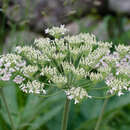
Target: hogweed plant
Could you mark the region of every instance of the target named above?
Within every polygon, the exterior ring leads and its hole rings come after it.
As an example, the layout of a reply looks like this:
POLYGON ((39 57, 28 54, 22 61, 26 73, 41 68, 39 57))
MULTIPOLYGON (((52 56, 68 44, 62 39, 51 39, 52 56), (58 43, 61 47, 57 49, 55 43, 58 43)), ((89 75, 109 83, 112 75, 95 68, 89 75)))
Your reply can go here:
POLYGON ((62 25, 59 27, 53 27, 50 29, 46 29, 45 32, 52 37, 50 38, 41 38, 35 39, 33 46, 18 46, 15 48, 13 53, 0 56, 0 78, 1 82, 6 82, 11 80, 12 82, 16 83, 21 90, 26 93, 30 93, 44 95, 48 95, 49 88, 57 88, 63 91, 66 95, 66 101, 64 109, 63 119, 62 124, 62 130, 66 130, 69 110, 69 105, 71 100, 74 100, 74 104, 80 103, 83 99, 88 98, 95 98, 95 96, 89 94, 89 91, 94 89, 95 84, 99 82, 104 81, 107 86, 103 88, 105 93, 104 97, 107 97, 115 95, 122 96, 125 92, 130 90, 130 46, 119 45, 115 47, 115 51, 111 52, 112 44, 107 42, 97 41, 95 36, 93 34, 85 33, 81 33, 77 35, 73 36, 69 36, 69 30, 62 25))

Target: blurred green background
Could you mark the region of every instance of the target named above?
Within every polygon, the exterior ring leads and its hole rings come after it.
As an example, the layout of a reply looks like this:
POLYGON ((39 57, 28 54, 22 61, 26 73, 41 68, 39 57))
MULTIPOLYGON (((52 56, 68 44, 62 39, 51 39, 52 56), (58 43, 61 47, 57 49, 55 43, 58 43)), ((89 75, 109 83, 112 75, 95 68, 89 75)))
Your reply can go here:
MULTIPOLYGON (((58 26, 61 24, 65 24, 68 29, 70 29, 70 34, 76 34, 80 32, 85 32, 94 33, 97 37, 98 40, 108 41, 112 41, 114 45, 123 44, 130 45, 130 0, 34 0, 0 0, 0 54, 11 52, 16 45, 27 44, 32 44, 34 39, 45 35, 44 30, 48 27, 54 26, 58 26)), ((61 117, 65 100, 65 95, 61 93, 45 98, 34 95, 28 95, 22 92, 12 83, 8 83, 7 85, 1 84, 0 83, 0 87, 4 87, 4 92, 15 126, 19 130, 60 130, 61 124, 61 117)), ((130 130, 130 92, 125 95, 120 97, 113 97, 109 99, 105 109, 105 111, 101 125, 100 130, 130 130)), ((68 130, 94 130, 95 125, 101 111, 104 101, 104 100, 87 99, 80 104, 75 105, 72 101, 71 105, 68 130)), ((10 124, 5 107, 2 100, 0 98, 0 130, 11 130, 10 124)), ((101 94, 97 92, 96 93, 101 94)))

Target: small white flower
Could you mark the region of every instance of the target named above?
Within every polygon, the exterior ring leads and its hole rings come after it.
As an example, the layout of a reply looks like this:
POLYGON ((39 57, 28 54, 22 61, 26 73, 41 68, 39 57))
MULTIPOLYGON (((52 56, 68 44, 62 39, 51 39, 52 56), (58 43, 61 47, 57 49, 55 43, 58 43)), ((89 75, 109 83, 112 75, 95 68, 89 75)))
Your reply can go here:
POLYGON ((52 27, 50 30, 49 28, 44 31, 46 32, 44 33, 49 34, 53 36, 61 35, 61 36, 66 34, 67 32, 68 34, 68 29, 65 28, 64 25, 59 26, 61 27, 52 27))
POLYGON ((22 84, 20 87, 23 92, 30 93, 41 94, 39 93, 46 94, 46 92, 44 88, 44 84, 36 80, 33 81, 31 82, 32 81, 28 81, 27 84, 22 84))
POLYGON ((119 71, 118 72, 117 70, 116 75, 119 75, 119 71))
POLYGON ((79 87, 75 88, 77 87, 72 87, 72 88, 65 91, 67 98, 70 100, 74 99, 75 100, 75 104, 79 103, 84 97, 91 98, 93 97, 91 96, 89 96, 85 89, 84 89, 80 87, 79 87))
POLYGON ((74 104, 80 103, 79 102, 76 98, 74 104))
POLYGON ((120 96, 124 94, 123 92, 119 91, 118 94, 118 96, 120 96))
POLYGON ((21 84, 25 79, 21 76, 19 75, 17 75, 14 79, 13 81, 17 84, 21 84))
POLYGON ((4 66, 3 65, 3 62, 1 58, 0 60, 0 67, 4 66))
POLYGON ((49 33, 49 29, 46 29, 45 32, 47 35, 49 33))
POLYGON ((5 81, 9 81, 11 76, 13 76, 11 74, 7 73, 6 72, 3 76, 2 78, 1 76, 1 80, 5 81))

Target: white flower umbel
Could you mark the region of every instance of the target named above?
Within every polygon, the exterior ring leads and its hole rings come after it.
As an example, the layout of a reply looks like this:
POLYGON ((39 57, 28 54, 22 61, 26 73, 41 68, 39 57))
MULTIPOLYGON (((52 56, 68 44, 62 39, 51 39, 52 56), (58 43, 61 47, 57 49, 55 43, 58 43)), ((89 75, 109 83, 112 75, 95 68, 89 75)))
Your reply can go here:
POLYGON ((44 88, 44 83, 40 83, 39 81, 35 80, 34 81, 30 82, 32 81, 29 81, 25 84, 20 85, 21 90, 24 92, 29 93, 42 94, 46 94, 46 90, 44 88))
POLYGON ((47 66, 43 68, 42 69, 40 75, 45 76, 45 75, 48 76, 52 76, 50 77, 57 75, 58 72, 57 71, 56 67, 52 67, 48 66, 50 67, 47 66))
POLYGON ((124 56, 121 60, 116 62, 117 72, 116 70, 116 75, 126 75, 129 79, 130 77, 130 54, 129 56, 128 54, 124 56))
POLYGON ((68 33, 68 29, 66 29, 64 25, 59 26, 61 27, 52 27, 50 30, 49 28, 44 31, 46 32, 44 33, 49 34, 57 38, 58 38, 68 33))
POLYGON ((17 84, 20 84, 26 79, 22 77, 23 76, 17 75, 14 79, 13 81, 17 84))
POLYGON ((28 60, 33 63, 38 63, 39 59, 40 56, 41 58, 41 52, 38 50, 37 50, 30 46, 31 47, 27 46, 23 47, 18 46, 17 48, 16 46, 15 52, 20 55, 24 57, 28 60))
POLYGON ((37 38, 39 39, 35 39, 34 43, 36 46, 37 47, 40 49, 42 49, 44 52, 44 50, 46 47, 50 47, 51 41, 49 38, 37 38))
POLYGON ((0 80, 7 81, 9 81, 12 77, 13 79, 13 75, 20 70, 26 65, 26 63, 23 59, 22 61, 22 57, 18 55, 12 54, 5 54, 7 55, 2 55, 0 58, 0 80))
POLYGON ((87 33, 88 34, 84 33, 79 34, 74 36, 66 36, 65 38, 69 43, 70 44, 73 46, 83 44, 81 43, 92 45, 96 45, 97 43, 95 35, 87 33))
POLYGON ((80 68, 80 67, 75 68, 75 67, 72 63, 64 62, 63 61, 62 65, 64 69, 65 74, 66 73, 67 73, 71 72, 69 73, 74 72, 72 73, 79 77, 86 77, 87 75, 87 73, 84 68, 80 68))
POLYGON ((67 77, 60 74, 61 75, 53 75, 51 79, 57 86, 62 87, 64 85, 67 84, 67 77), (62 86, 61 86, 61 85, 62 85, 62 86))
POLYGON ((65 91, 66 94, 68 99, 70 100, 74 99, 75 100, 75 104, 79 103, 83 98, 88 97, 86 98, 91 98, 91 96, 89 96, 86 90, 80 87, 72 87, 72 88, 65 91))
POLYGON ((108 90, 109 93, 114 94, 117 92, 118 92, 118 96, 122 95, 124 93, 123 90, 128 90, 128 86, 130 85, 128 81, 127 80, 119 79, 118 79, 111 74, 106 78, 106 82, 105 80, 106 84, 111 88, 108 90))
MULTIPOLYGON (((5 81, 11 80, 21 87, 20 87, 24 92, 33 93, 39 93, 43 92, 45 95, 44 82, 49 86, 54 86, 66 91, 67 98, 74 99, 76 103, 80 102, 84 97, 89 97, 85 87, 90 84, 94 84, 100 82, 104 80, 107 86, 108 94, 115 94, 122 95, 126 91, 130 91, 130 47, 128 46, 120 45, 115 47, 115 51, 111 52, 112 43, 97 41, 95 36, 93 34, 85 33, 81 33, 74 36, 70 36, 67 29, 62 25, 59 27, 54 27, 45 30, 45 34, 46 33, 50 35, 46 35, 52 38, 46 38, 42 37, 35 40, 33 46, 18 46, 15 50, 15 54, 9 54, 0 56, 0 80, 5 81), (87 84, 81 83, 82 81, 87 84)), ((91 91, 91 86, 89 88, 91 91)))
POLYGON ((95 81, 99 81, 103 80, 103 75, 100 73, 92 73, 94 72, 90 73, 89 77, 90 75, 90 80, 95 81))
POLYGON ((82 58, 80 62, 81 64, 95 68, 96 66, 99 62, 101 58, 110 52, 109 49, 109 48, 100 47, 98 48, 92 52, 90 53, 89 54, 89 55, 84 58, 82 58))
POLYGON ((117 45, 119 46, 116 46, 116 51, 122 56, 127 55, 129 53, 130 55, 130 46, 121 45, 117 45))
POLYGON ((23 67, 21 71, 25 77, 33 77, 33 73, 34 74, 38 71, 38 67, 36 66, 29 65, 24 67, 23 67))

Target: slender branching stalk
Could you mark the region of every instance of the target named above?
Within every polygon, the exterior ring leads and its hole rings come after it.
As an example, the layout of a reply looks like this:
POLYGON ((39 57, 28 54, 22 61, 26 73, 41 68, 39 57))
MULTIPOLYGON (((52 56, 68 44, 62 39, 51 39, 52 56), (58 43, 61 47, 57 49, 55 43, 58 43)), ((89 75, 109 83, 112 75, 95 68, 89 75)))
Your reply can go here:
POLYGON ((102 109, 96 124, 95 130, 99 130, 100 126, 103 116, 105 110, 108 100, 108 98, 106 98, 103 105, 102 109))
POLYGON ((9 110, 9 108, 4 95, 3 90, 4 89, 0 88, 0 94, 2 98, 4 104, 8 115, 8 117, 10 121, 12 130, 16 130, 16 127, 15 129, 13 121, 11 115, 11 114, 9 110))
POLYGON ((68 117, 69 113, 70 100, 66 98, 66 102, 64 108, 63 117, 62 122, 62 126, 61 130, 67 130, 68 117))

